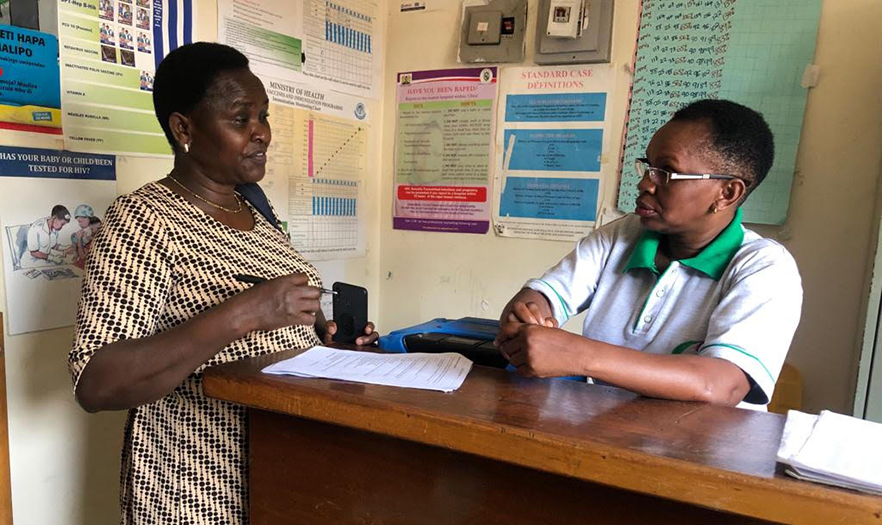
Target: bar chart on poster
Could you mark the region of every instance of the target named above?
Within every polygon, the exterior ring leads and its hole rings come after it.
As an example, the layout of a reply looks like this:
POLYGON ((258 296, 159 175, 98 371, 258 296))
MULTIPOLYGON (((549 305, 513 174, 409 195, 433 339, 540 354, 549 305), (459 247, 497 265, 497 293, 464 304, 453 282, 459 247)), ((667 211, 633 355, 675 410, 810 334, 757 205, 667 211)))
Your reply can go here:
POLYGON ((279 215, 287 217, 287 232, 300 253, 312 260, 319 260, 358 255, 361 249, 358 220, 359 208, 359 192, 367 170, 366 159, 369 130, 368 123, 316 110, 304 109, 281 103, 273 103, 270 108, 274 136, 270 147, 266 178, 262 185, 273 200, 284 205, 279 215))
POLYGON ((303 71, 305 75, 326 80, 331 80, 360 89, 370 89, 374 64, 373 47, 374 20, 377 14, 377 3, 364 0, 350 0, 346 6, 325 0, 307 0, 304 19, 304 32, 309 53, 303 65, 303 71))
POLYGON ((275 78, 334 90, 351 95, 379 98, 379 80, 382 74, 383 28, 378 0, 251 0, 247 2, 232 0, 218 0, 218 41, 237 48, 249 57, 253 71, 261 78, 275 78))
POLYGON ((317 256, 355 249, 357 242, 357 208, 358 184, 364 174, 366 168, 364 160, 367 148, 367 130, 363 125, 328 115, 305 113, 297 123, 304 139, 299 141, 300 150, 295 157, 295 166, 289 193, 289 213, 292 219, 289 225, 289 232, 295 245, 306 247, 305 251, 317 256))

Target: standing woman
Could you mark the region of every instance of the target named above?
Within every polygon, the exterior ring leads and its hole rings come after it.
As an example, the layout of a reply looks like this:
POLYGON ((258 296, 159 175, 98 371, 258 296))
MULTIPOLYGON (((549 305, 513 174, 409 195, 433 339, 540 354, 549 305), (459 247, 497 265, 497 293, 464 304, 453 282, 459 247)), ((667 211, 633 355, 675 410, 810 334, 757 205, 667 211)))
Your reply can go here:
MULTIPOLYGON (((321 281, 315 269, 291 247, 286 236, 235 190, 263 179, 271 135, 268 119, 268 97, 259 79, 249 71, 247 58, 232 48, 210 42, 181 46, 166 57, 156 72, 154 96, 155 113, 175 153, 174 168, 167 177, 118 198, 111 207, 89 253, 69 365, 78 402, 88 411, 129 409, 122 454, 121 503, 122 524, 247 524, 247 432, 244 408, 203 396, 202 373, 208 366, 293 348, 306 348, 329 339, 337 328, 322 316, 319 302, 321 281), (252 274, 270 279, 253 287, 234 280, 234 274, 252 274)), ((370 324, 358 344, 370 344, 378 337, 370 324)))

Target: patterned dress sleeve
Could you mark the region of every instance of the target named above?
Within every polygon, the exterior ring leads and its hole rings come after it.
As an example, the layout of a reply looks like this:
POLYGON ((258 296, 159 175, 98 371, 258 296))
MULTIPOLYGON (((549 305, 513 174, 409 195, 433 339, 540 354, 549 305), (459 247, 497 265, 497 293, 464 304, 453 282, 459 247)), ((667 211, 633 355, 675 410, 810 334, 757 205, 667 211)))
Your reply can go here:
POLYGON ((126 195, 118 198, 107 211, 103 227, 94 239, 88 256, 76 321, 74 340, 69 356, 69 368, 75 388, 82 373, 95 351, 106 345, 120 340, 146 337, 156 333, 159 320, 165 308, 166 300, 173 283, 174 251, 165 222, 136 195, 126 195))

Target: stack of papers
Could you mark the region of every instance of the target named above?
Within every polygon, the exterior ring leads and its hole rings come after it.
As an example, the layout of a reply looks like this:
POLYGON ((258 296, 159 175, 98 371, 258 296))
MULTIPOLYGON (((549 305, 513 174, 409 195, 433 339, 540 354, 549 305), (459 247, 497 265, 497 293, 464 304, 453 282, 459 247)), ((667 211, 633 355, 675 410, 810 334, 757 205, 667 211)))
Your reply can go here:
POLYGON ((786 465, 786 473, 796 478, 852 489, 874 494, 882 494, 882 424, 872 422, 827 411, 817 416, 790 410, 788 414, 777 457, 778 461, 786 465))
POLYGON ((459 388, 472 366, 472 361, 457 353, 421 354, 385 354, 335 349, 322 346, 316 346, 299 355, 264 368, 263 372, 268 374, 337 379, 373 384, 450 392, 459 388))

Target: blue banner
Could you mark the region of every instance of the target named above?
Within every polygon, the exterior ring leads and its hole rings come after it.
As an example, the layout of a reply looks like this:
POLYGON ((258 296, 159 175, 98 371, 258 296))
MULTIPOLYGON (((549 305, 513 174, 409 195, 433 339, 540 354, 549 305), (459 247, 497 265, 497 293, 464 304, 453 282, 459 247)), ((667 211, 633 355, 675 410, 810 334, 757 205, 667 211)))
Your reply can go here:
POLYGON ((531 130, 504 130, 504 145, 507 164, 508 170, 557 171, 600 172, 603 131, 599 129, 573 129, 531 130))
POLYGON ((552 94, 508 95, 506 101, 505 122, 601 122, 605 119, 606 93, 556 93, 552 94))
POLYGON ((55 150, 27 148, 19 148, 0 146, 0 177, 25 177, 59 179, 100 180, 116 180, 115 155, 89 154, 55 150))
POLYGON ((56 37, 50 34, 12 26, 0 25, 0 104, 24 106, 29 105, 51 108, 60 108, 60 82, 58 62, 58 42, 56 37))
POLYGON ((544 219, 596 221, 599 190, 599 179, 589 179, 517 177, 507 177, 500 203, 500 216, 536 219, 544 219))

